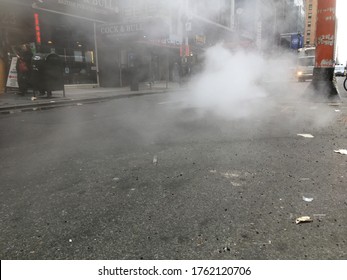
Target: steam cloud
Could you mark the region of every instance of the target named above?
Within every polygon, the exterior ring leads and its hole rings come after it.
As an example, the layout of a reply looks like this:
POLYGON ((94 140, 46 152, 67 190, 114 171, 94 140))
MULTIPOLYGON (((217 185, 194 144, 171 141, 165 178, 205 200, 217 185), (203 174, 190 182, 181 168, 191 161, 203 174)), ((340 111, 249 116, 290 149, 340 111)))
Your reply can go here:
POLYGON ((243 50, 231 51, 225 48, 220 44, 206 50, 203 71, 195 77, 189 85, 190 91, 185 103, 186 107, 198 108, 205 113, 212 113, 219 117, 232 120, 252 118, 267 118, 278 114, 282 105, 290 105, 294 114, 290 121, 295 122, 303 119, 309 121, 312 125, 321 126, 328 124, 333 118, 332 109, 326 104, 318 103, 313 106, 309 99, 309 94, 304 90, 310 83, 297 83, 294 76, 296 58, 296 54, 284 53, 268 56, 253 52, 243 50))

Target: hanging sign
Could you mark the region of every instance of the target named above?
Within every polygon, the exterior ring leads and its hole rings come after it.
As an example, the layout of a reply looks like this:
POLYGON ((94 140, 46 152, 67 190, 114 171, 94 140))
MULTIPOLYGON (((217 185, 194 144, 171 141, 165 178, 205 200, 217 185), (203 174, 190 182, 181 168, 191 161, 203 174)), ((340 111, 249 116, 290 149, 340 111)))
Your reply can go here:
POLYGON ((292 49, 296 49, 296 50, 303 47, 303 36, 300 34, 293 34, 291 35, 291 39, 290 48, 292 49))
POLYGON ((140 37, 148 39, 154 39, 167 38, 169 35, 169 31, 170 29, 163 19, 159 18, 154 18, 145 21, 137 22, 115 23, 107 24, 99 26, 99 31, 102 36, 113 37, 127 37, 125 36, 132 37, 140 37))
POLYGON ((316 36, 317 40, 315 64, 316 67, 323 67, 334 68, 334 62, 335 28, 336 14, 336 0, 318 0, 317 17, 317 23, 316 36))

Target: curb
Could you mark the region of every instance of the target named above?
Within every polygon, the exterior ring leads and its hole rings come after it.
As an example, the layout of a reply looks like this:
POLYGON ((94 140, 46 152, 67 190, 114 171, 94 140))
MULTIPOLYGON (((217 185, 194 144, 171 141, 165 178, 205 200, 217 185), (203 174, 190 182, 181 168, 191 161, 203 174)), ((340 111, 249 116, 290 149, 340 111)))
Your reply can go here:
POLYGON ((165 93, 174 92, 173 90, 159 90, 157 91, 150 91, 135 93, 127 93, 108 96, 101 96, 81 98, 57 100, 41 101, 38 103, 27 103, 4 106, 0 106, 0 114, 11 114, 19 112, 24 112, 31 111, 52 109, 57 107, 72 106, 79 106, 81 102, 86 103, 94 103, 101 102, 109 100, 136 97, 147 95, 161 94, 165 93))

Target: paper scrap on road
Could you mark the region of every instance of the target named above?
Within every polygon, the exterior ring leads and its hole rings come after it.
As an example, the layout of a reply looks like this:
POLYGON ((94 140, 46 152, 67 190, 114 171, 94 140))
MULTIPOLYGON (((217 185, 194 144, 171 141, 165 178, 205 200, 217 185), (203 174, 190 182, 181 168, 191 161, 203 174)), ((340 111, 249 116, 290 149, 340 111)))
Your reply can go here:
POLYGON ((310 218, 312 217, 307 216, 303 216, 296 219, 296 224, 303 223, 313 222, 314 221, 310 218))
POLYGON ((310 134, 298 134, 296 135, 301 136, 305 138, 314 138, 314 136, 310 134))
POLYGON ((155 166, 158 162, 157 156, 155 155, 153 159, 153 163, 155 166))
POLYGON ((339 154, 347 155, 347 149, 340 149, 338 150, 334 150, 335 153, 341 153, 339 154))
POLYGON ((312 202, 313 200, 313 198, 311 197, 306 197, 304 196, 302 197, 304 201, 308 202, 312 202))
POLYGON ((300 178, 300 181, 308 181, 312 179, 309 178, 300 178))
POLYGON ((241 184, 236 182, 230 181, 231 185, 235 187, 240 187, 243 185, 241 184))

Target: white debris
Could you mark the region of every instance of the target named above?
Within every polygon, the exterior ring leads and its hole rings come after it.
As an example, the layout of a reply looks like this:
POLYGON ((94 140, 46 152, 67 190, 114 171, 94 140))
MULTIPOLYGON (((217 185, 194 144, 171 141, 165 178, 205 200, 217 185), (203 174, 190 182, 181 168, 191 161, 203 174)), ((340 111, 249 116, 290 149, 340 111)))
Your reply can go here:
POLYGON ((340 149, 338 150, 334 150, 335 153, 341 153, 339 154, 347 155, 347 149, 340 149))
POLYGON ((335 112, 340 112, 340 110, 336 109, 335 112))
POLYGON ((38 99, 35 97, 31 97, 31 101, 34 101, 38 99))
POLYGON ((78 103, 75 105, 79 106, 83 105, 83 103, 78 103))
POLYGON ((121 179, 117 177, 114 177, 112 180, 117 182, 118 181, 121 179))
POLYGON ((155 166, 158 162, 158 160, 156 154, 153 158, 153 163, 155 166))
POLYGON ((223 173, 219 173, 222 174, 220 175, 228 179, 232 178, 236 178, 240 176, 240 175, 234 172, 227 172, 223 173))
POLYGON ((300 181, 308 181, 312 179, 309 178, 300 178, 300 181))
POLYGON ((313 198, 311 197, 306 197, 304 196, 302 197, 304 201, 308 202, 312 202, 313 200, 313 198))
POLYGON ((314 221, 310 218, 312 217, 306 216, 301 216, 303 217, 298 217, 296 220, 296 224, 302 223, 306 223, 314 221))
POLYGON ((310 134, 298 134, 296 135, 301 136, 305 138, 314 138, 314 136, 310 134))
POLYGON ((231 185, 235 187, 239 187, 243 185, 241 184, 236 182, 230 181, 231 185))
POLYGON ((69 242, 72 243, 72 239, 69 239, 69 242))

